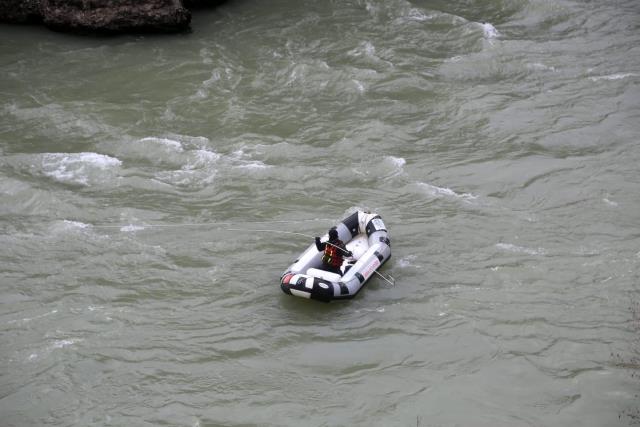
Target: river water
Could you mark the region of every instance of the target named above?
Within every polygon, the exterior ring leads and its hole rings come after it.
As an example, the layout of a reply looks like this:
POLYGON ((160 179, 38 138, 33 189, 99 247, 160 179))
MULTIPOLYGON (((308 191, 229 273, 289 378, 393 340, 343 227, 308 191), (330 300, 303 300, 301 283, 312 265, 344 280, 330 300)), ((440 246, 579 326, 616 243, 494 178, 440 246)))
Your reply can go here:
POLYGON ((524 0, 430 1, 383 0, 243 2, 195 12, 192 33, 168 36, 81 37, 54 33, 35 27, 0 26, 0 425, 9 426, 625 426, 638 424, 640 334, 638 267, 640 263, 640 4, 635 0, 569 1, 524 0), (353 300, 325 304, 284 295, 278 286, 281 273, 316 236, 357 208, 380 213, 391 233, 393 257, 380 271, 396 278, 394 287, 375 276, 353 300))

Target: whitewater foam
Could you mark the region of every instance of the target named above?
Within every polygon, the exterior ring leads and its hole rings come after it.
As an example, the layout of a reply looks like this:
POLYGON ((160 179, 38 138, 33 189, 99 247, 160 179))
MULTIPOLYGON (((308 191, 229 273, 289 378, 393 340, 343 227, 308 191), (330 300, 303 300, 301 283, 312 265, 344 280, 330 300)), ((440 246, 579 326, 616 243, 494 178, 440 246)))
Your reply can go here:
POLYGON ((64 220, 63 223, 68 226, 74 228, 86 229, 90 227, 92 226, 89 224, 84 223, 76 221, 68 220, 64 220))
POLYGON ((28 323, 34 320, 40 319, 58 313, 58 310, 53 310, 46 313, 30 318, 23 318, 19 320, 11 320, 6 323, 11 324, 12 324, 20 322, 28 323))
POLYGON ((242 149, 240 149, 235 151, 229 156, 227 158, 231 163, 232 166, 242 169, 258 170, 271 168, 272 167, 259 160, 251 160, 251 157, 242 149))
POLYGON ((544 255, 546 251, 542 248, 535 249, 523 247, 508 243, 496 243, 496 247, 502 250, 518 253, 524 253, 530 255, 544 255))
POLYGON ((406 17, 407 19, 412 21, 423 22, 434 18, 432 15, 427 15, 418 9, 412 8, 406 17))
POLYGON ((348 54, 355 57, 364 56, 374 57, 376 50, 375 46, 369 41, 366 41, 361 43, 359 47, 351 50, 348 54))
POLYGON ((130 224, 120 228, 120 231, 123 232, 133 232, 142 230, 146 229, 144 228, 146 227, 137 225, 130 224))
POLYGON ((183 152, 184 150, 180 142, 172 139, 167 138, 155 137, 146 137, 139 140, 139 142, 144 143, 150 143, 159 145, 169 150, 177 152, 183 152))
POLYGON ((366 89, 362 82, 359 81, 355 79, 352 79, 352 81, 355 85, 359 93, 364 93, 366 89))
POLYGON ((486 22, 481 22, 483 23, 479 23, 483 30, 484 37, 488 39, 491 39, 496 38, 500 36, 500 34, 496 28, 491 24, 486 22))
POLYGON ((405 174, 403 168, 407 161, 404 158, 391 156, 385 156, 383 160, 383 164, 384 170, 388 170, 385 173, 385 178, 390 178, 405 174))
POLYGON ((45 153, 42 157, 42 172, 47 176, 59 182, 78 184, 88 186, 110 177, 122 163, 119 159, 106 155, 90 152, 82 152, 80 153, 45 153))
POLYGON ((216 162, 222 157, 218 154, 207 149, 196 149, 187 152, 188 156, 186 161, 179 170, 166 171, 162 171, 155 174, 155 180, 159 181, 166 184, 182 186, 199 186, 208 185, 212 183, 217 172, 215 166, 216 162))
POLYGON ((610 81, 624 79, 630 77, 634 77, 639 75, 635 73, 617 73, 615 74, 607 75, 590 77, 590 80, 595 81, 607 80, 610 81))
POLYGON ((51 347, 53 349, 59 349, 70 346, 77 343, 83 341, 80 339, 65 339, 61 340, 55 340, 51 347))
POLYGON ((270 167, 270 166, 263 163, 264 162, 256 161, 249 161, 247 162, 239 165, 238 167, 244 169, 266 169, 270 167))
POLYGON ((417 183, 421 188, 425 190, 428 195, 435 197, 449 197, 461 199, 467 201, 475 200, 478 196, 468 193, 458 193, 448 188, 435 186, 427 183, 417 183))
POLYGON ((414 262, 417 258, 417 256, 415 255, 408 255, 408 256, 401 258, 397 261, 398 265, 399 268, 418 267, 418 266, 414 264, 414 262))
POLYGON ((527 64, 527 68, 531 70, 542 71, 549 71, 553 72, 557 71, 555 67, 546 65, 538 62, 534 63, 531 63, 527 64))
POLYGON ((397 167, 397 168, 401 168, 406 164, 406 160, 404 158, 391 156, 387 156, 387 159, 389 159, 393 165, 397 167))
POLYGON ((197 169, 207 167, 219 160, 221 156, 214 152, 204 149, 201 149, 193 151, 194 156, 192 158, 182 169, 188 170, 197 169))

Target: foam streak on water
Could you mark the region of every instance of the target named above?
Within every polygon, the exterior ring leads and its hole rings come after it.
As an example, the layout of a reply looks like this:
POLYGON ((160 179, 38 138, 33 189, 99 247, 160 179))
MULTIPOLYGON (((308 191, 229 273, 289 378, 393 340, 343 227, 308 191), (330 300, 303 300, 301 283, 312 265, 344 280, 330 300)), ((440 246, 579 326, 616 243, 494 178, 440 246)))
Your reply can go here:
POLYGON ((193 32, 177 36, 75 37, 27 27, 0 26, 0 151, 0 413, 3 426, 240 426, 613 426, 637 424, 639 284, 640 40, 636 0, 586 2, 548 1, 417 2, 372 0, 244 2, 231 0, 217 10, 194 11, 193 32), (326 305, 284 295, 277 284, 284 269, 318 236, 355 209, 379 212, 391 234, 393 257, 380 270, 396 280, 393 288, 376 275, 352 301, 326 305))
POLYGON ((84 152, 80 153, 45 153, 42 157, 42 172, 48 177, 60 182, 87 185, 100 182, 108 178, 111 173, 123 163, 120 160, 106 155, 89 152, 84 152))

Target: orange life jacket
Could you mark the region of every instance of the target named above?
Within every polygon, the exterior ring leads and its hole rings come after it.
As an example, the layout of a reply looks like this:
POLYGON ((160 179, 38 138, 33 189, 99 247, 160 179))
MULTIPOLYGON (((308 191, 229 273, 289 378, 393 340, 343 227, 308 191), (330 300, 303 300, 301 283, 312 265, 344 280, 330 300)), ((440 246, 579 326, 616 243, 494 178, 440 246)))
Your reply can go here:
POLYGON ((326 243, 323 256, 322 258, 322 262, 333 267, 339 268, 342 264, 344 259, 342 254, 343 252, 339 247, 343 245, 343 242, 338 239, 335 241, 326 243))

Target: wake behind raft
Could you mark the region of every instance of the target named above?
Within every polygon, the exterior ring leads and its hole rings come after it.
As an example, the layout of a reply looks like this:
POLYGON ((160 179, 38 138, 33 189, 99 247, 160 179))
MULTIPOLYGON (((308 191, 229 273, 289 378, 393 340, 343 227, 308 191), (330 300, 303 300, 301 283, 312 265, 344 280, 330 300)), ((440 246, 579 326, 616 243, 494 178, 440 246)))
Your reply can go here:
MULTIPOLYGON (((390 241, 386 227, 379 214, 357 211, 346 218, 336 226, 339 239, 345 242, 347 251, 352 252, 353 256, 345 259, 340 269, 342 274, 322 270, 322 252, 317 249, 315 244, 311 244, 281 276, 281 288, 285 293, 300 297, 328 302, 332 300, 353 298, 377 269, 391 257, 390 241)), ((327 241, 329 235, 325 235, 320 240, 327 241)))

